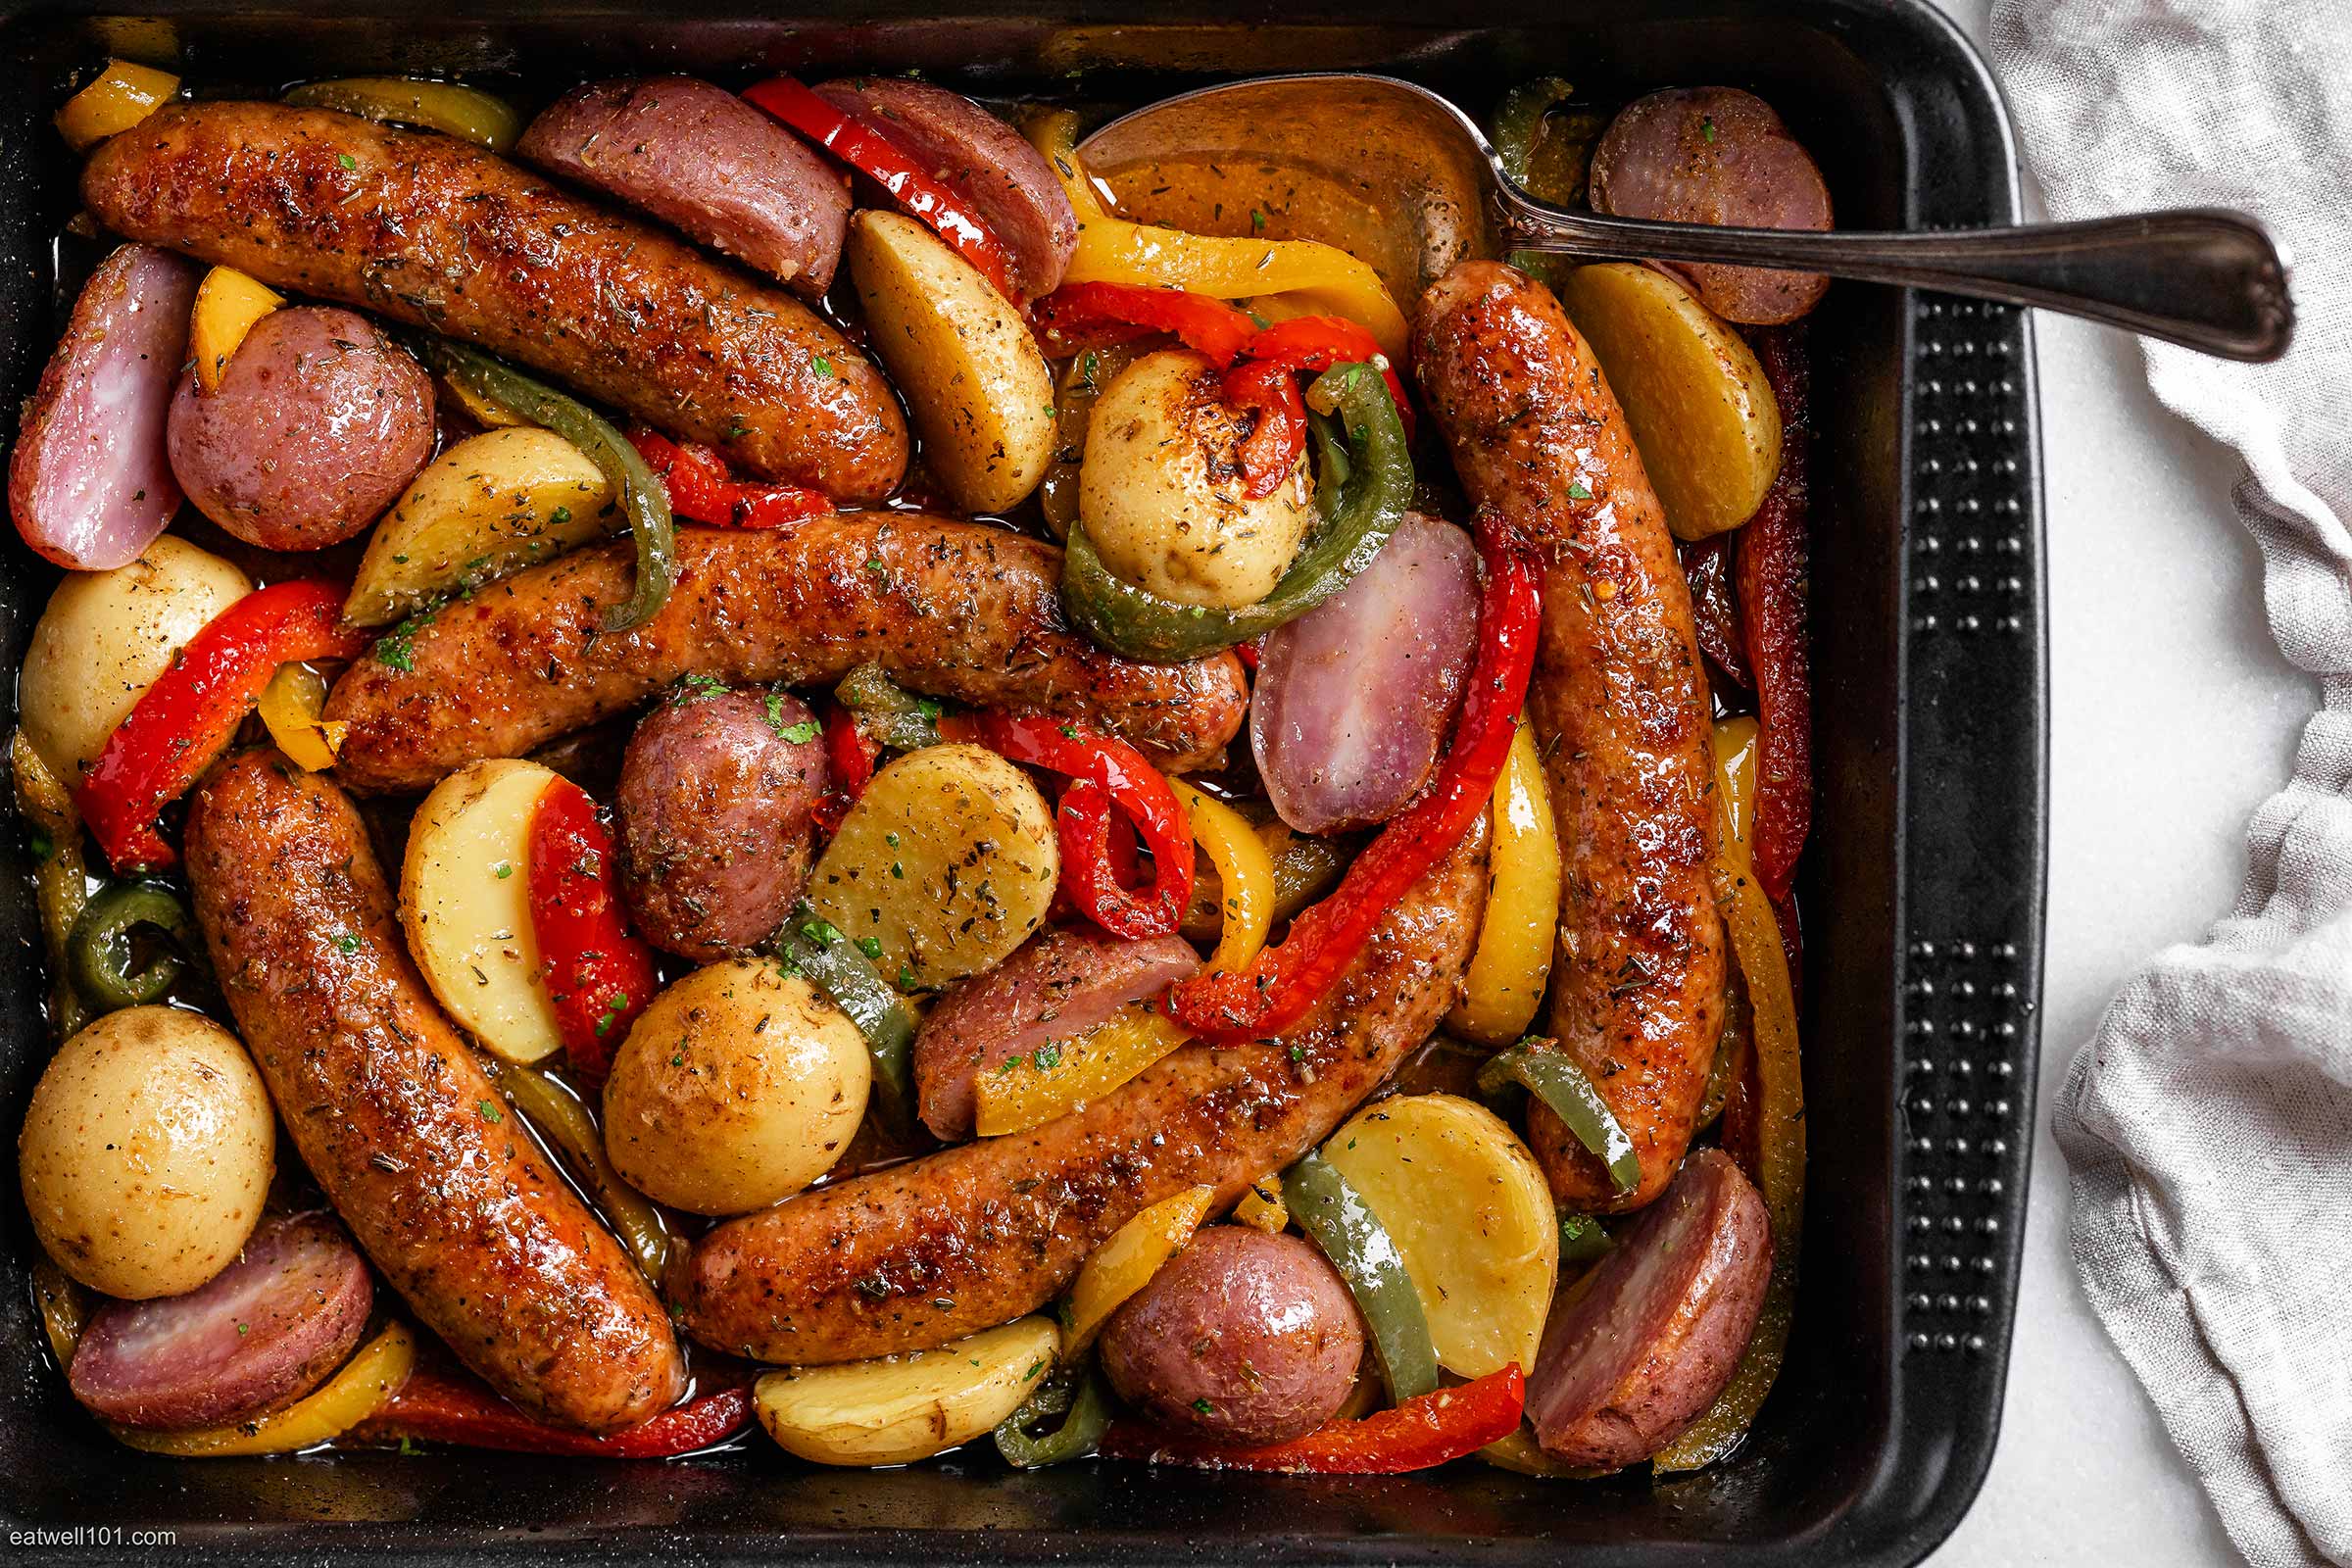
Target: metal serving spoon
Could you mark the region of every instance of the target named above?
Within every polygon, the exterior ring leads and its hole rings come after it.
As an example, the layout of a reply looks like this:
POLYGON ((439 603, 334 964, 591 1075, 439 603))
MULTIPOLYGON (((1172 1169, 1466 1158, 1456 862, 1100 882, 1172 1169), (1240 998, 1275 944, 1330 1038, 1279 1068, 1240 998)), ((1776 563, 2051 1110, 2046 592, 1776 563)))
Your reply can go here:
POLYGON ((1447 99, 1401 79, 1363 74, 1310 74, 1252 79, 1190 92, 1121 118, 1090 136, 1080 151, 1129 216, 1207 232, 1315 235, 1338 240, 1371 265, 1407 305, 1457 260, 1526 250, 1583 257, 1738 264, 1905 285, 2060 311, 2234 360, 2272 361, 2285 352, 2294 324, 2284 258, 2264 227, 2249 216, 2218 209, 2186 209, 2065 223, 1934 232, 1800 231, 1721 227, 1609 217, 1548 205, 1512 182, 1479 127, 1447 99))

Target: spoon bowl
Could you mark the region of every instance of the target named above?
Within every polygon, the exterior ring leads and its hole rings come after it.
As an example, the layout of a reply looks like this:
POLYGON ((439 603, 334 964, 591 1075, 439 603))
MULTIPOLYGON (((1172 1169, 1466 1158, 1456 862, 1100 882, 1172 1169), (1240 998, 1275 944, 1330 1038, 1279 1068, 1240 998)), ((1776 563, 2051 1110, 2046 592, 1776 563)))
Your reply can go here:
POLYGON ((1927 232, 1814 231, 1722 227, 1607 216, 1545 204, 1513 182, 1479 126, 1448 99, 1406 80, 1369 74, 1316 73, 1243 80, 1174 96, 1106 124, 1080 147, 1090 172, 1127 216, 1213 234, 1323 238, 1370 264, 1406 311, 1455 261, 1532 251, 1592 259, 1712 263, 1809 271, 2057 310, 2230 359, 2260 362, 2284 354, 2294 326, 2285 258, 2262 224, 2244 214, 2199 207, 2072 222, 1927 232))

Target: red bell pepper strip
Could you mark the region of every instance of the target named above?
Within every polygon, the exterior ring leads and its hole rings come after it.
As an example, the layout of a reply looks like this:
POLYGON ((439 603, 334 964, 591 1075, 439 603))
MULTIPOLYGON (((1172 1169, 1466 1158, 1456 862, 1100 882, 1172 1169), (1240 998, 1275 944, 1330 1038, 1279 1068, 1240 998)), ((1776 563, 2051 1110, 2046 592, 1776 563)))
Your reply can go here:
POLYGON ((560 777, 539 795, 539 807, 531 809, 531 926, 548 972, 548 999, 555 1003, 555 1030, 564 1037, 565 1058, 591 1079, 603 1080, 632 1022, 654 997, 654 952, 631 931, 622 909, 611 834, 586 791, 560 777))
POLYGON ((532 924, 546 967, 549 991, 568 1061, 583 1074, 600 1082, 610 1071, 613 1056, 634 1018, 649 1004, 658 985, 652 949, 628 929, 618 894, 614 846, 591 797, 575 784, 559 778, 544 789, 532 813, 529 831, 528 898, 532 924))
POLYGON ((1388 910, 1429 867, 1451 851, 1488 802, 1506 759, 1533 667, 1541 600, 1532 564, 1501 538, 1499 519, 1482 514, 1479 540, 1485 566, 1478 654, 1453 741, 1431 785, 1357 857, 1333 894, 1296 916, 1282 945, 1267 949, 1240 972, 1204 971, 1172 987, 1169 1011, 1179 1021, 1212 1044, 1234 1044, 1279 1034, 1302 1017, 1355 956, 1388 910))
POLYGON ((1255 411, 1259 417, 1239 448, 1246 496, 1255 500, 1271 495, 1295 466, 1305 445, 1306 412, 1292 368, 1277 361, 1244 359, 1225 373, 1222 385, 1224 400, 1236 410, 1255 411))
POLYGON ((77 808, 117 872, 164 869, 176 863, 176 853, 157 831, 156 818, 163 806, 182 795, 227 744, 280 664, 313 660, 351 660, 368 646, 369 635, 338 624, 345 590, 318 580, 274 583, 236 600, 203 627, 119 724, 74 794, 77 808))
POLYGON ((720 1387, 616 1434, 600 1437, 543 1422, 518 1409, 467 1375, 422 1368, 357 1429, 355 1436, 370 1440, 413 1439, 522 1453, 625 1458, 670 1458, 701 1451, 736 1436, 750 1425, 753 1413, 749 1382, 720 1387))
POLYGON ((819 703, 830 786, 815 808, 815 824, 827 837, 837 831, 844 816, 872 780, 881 746, 859 729, 853 714, 834 699, 826 698, 819 703))
POLYGON ((1719 533, 1698 541, 1677 541, 1675 550, 1689 587, 1698 646, 1719 676, 1729 685, 1752 691, 1753 678, 1749 670, 1732 580, 1734 535, 1719 533))
POLYGON ((713 448, 695 443, 675 443, 649 428, 636 425, 627 437, 652 468, 662 477, 674 515, 709 524, 763 531, 835 511, 830 500, 820 492, 792 486, 740 481, 713 448))
POLYGON ((1278 321, 1257 331, 1242 351, 1245 359, 1278 364, 1295 372, 1320 372, 1340 364, 1379 364, 1409 441, 1415 432, 1415 416, 1396 368, 1387 361, 1375 337, 1359 323, 1339 316, 1310 316, 1278 321))
POLYGON ((1518 1430, 1524 1407, 1524 1377, 1517 1363, 1469 1383, 1418 1396, 1357 1420, 1337 1421, 1289 1442, 1257 1446, 1231 1445, 1171 1433, 1131 1420, 1113 1422, 1097 1451, 1107 1457, 1208 1469, 1318 1475, 1396 1474, 1428 1468, 1469 1455, 1518 1430))
POLYGON ((1737 537, 1737 574, 1743 637, 1757 699, 1759 730, 1751 857, 1758 883, 1776 903, 1787 898, 1809 828, 1812 800, 1808 627, 1809 389, 1803 329, 1799 326, 1754 333, 1753 342, 1781 411, 1784 434, 1780 471, 1757 513, 1737 537))
POLYGON ((1193 895, 1195 858, 1189 816, 1164 778, 1134 747, 1069 721, 1037 715, 1016 717, 993 711, 949 716, 940 722, 943 737, 978 743, 1018 763, 1046 768, 1070 777, 1055 813, 1062 858, 1062 886, 1082 912, 1111 934, 1132 940, 1174 933, 1193 895), (1131 823, 1153 857, 1153 880, 1139 887, 1121 885, 1121 861, 1126 858, 1132 883, 1132 860, 1117 842, 1131 823))
POLYGON ((925 172, 919 163, 878 128, 842 111, 791 76, 780 75, 748 88, 742 96, 882 185, 906 210, 931 227, 1016 306, 1024 302, 1012 286, 1008 250, 987 221, 956 193, 925 172))
POLYGON ((1259 329, 1251 316, 1222 301, 1181 290, 1107 282, 1067 283, 1038 302, 1032 314, 1035 327, 1054 355, 1118 342, 1153 332, 1167 332, 1210 360, 1220 371, 1232 366, 1259 329))
POLYGON ((1292 376, 1298 373, 1320 373, 1338 364, 1379 364, 1409 442, 1415 429, 1414 414, 1397 374, 1368 330, 1346 318, 1318 316, 1289 318, 1258 330, 1243 348, 1241 361, 1225 373, 1223 389, 1226 400, 1235 407, 1260 410, 1260 420, 1241 449, 1246 493, 1254 499, 1270 494, 1299 458, 1306 432, 1304 409, 1292 376))

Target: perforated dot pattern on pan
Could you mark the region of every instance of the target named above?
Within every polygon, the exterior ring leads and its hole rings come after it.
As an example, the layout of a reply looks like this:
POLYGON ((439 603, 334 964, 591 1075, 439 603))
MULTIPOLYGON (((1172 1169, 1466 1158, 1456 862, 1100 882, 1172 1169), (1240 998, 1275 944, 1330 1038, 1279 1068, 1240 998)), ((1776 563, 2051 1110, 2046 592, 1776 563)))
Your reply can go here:
MULTIPOLYGON (((1968 1376, 1996 1377, 2012 1315, 2031 1140, 2039 984, 2040 769, 2021 768, 2012 776, 1974 770, 1964 786, 1947 773, 1914 769, 1907 783, 1906 922, 1898 1105, 1899 1329, 1906 1356, 1966 1358, 1968 1376)), ((2012 307, 1923 294, 1912 301, 1914 390, 1907 433, 1911 494, 1906 535, 1908 746, 1920 757, 1952 757, 1986 712, 2036 713, 2040 699, 2039 658, 2019 659, 2016 643, 2040 644, 2040 585, 2035 576, 2036 455, 2025 379, 2032 342, 2024 312, 2012 307)))

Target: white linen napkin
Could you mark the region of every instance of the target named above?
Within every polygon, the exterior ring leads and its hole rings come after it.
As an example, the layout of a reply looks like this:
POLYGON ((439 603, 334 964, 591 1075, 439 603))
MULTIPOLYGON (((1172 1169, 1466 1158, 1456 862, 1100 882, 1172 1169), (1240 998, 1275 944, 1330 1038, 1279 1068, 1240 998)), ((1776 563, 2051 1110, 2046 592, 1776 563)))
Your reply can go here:
POLYGON ((2232 366, 2166 345, 2145 345, 2149 383, 2163 403, 2244 455, 2235 510, 2262 549, 2269 622, 2285 657, 2320 679, 2324 705, 2307 725, 2292 779, 2252 817, 2247 886, 2205 943, 2160 954, 2125 987, 2072 1065, 2053 1115, 2056 1138, 2074 1169, 2071 1249, 2087 1297, 2208 1491, 2232 1540, 2256 1567, 2352 1563, 2352 0, 1996 0, 1990 39, 2032 169, 2059 220, 2176 205, 2229 205, 2258 214, 2290 251, 2299 319, 2295 348, 2275 366, 2232 366))

